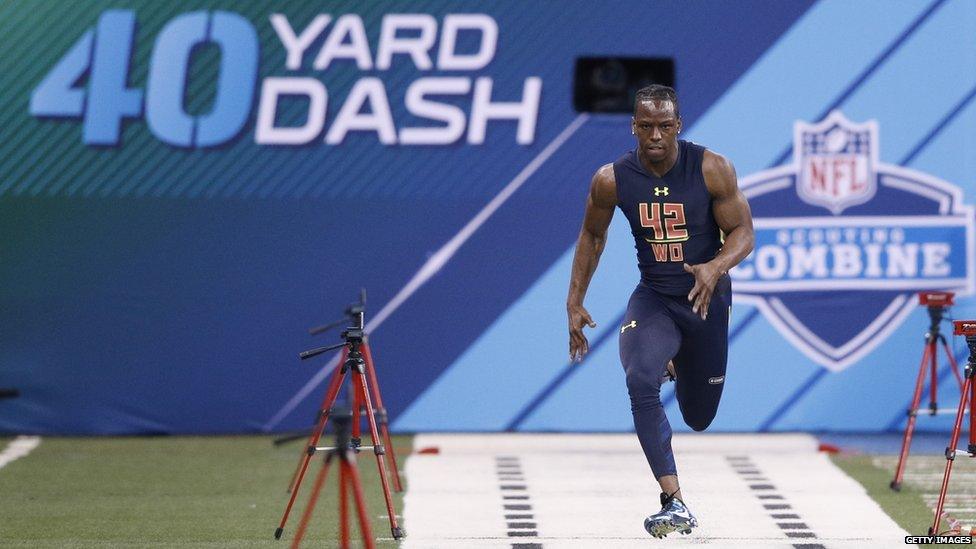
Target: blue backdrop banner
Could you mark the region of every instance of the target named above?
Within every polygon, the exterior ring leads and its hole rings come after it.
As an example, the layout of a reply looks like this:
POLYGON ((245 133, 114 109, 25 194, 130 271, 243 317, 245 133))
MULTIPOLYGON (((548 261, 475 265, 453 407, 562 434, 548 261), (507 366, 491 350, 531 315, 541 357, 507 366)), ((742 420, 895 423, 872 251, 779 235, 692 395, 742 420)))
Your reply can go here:
MULTIPOLYGON (((367 325, 385 402, 395 431, 631 430, 632 424, 616 339, 628 296, 640 277, 628 226, 619 212, 585 303, 598 325, 588 332, 592 350, 582 365, 569 364, 565 306, 573 250, 592 172, 634 146, 629 115, 579 112, 574 107, 574 68, 581 57, 672 59, 686 137, 730 158, 757 220, 757 250, 735 270, 727 387, 712 430, 897 430, 903 425, 928 323, 913 294, 933 288, 960 292, 954 317, 974 316, 974 203, 976 199, 976 56, 976 4, 965 0, 904 1, 574 2, 419 2, 395 3, 191 0, 186 2, 13 0, 0 4, 0 132, 0 387, 18 388, 20 398, 0 400, 0 432, 85 434, 262 432, 305 428, 315 416, 334 357, 299 362, 297 351, 338 341, 336 332, 312 338, 306 328, 334 320, 367 287, 367 325)), ((956 382, 946 369, 939 382, 945 406, 959 398, 956 382)), ((661 395, 678 431, 682 429, 671 386, 661 395)), ((950 418, 924 419, 920 428, 946 429, 950 418)))

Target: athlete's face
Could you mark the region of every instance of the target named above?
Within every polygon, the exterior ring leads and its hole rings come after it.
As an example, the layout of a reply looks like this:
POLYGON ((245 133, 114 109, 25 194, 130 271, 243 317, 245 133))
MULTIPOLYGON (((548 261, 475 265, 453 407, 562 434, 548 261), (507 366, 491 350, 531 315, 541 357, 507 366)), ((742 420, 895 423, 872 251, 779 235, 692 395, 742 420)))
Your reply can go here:
POLYGON ((651 100, 638 103, 632 123, 632 128, 643 156, 651 162, 660 162, 668 159, 675 155, 677 150, 677 137, 681 127, 681 120, 676 114, 674 104, 668 100, 651 100))

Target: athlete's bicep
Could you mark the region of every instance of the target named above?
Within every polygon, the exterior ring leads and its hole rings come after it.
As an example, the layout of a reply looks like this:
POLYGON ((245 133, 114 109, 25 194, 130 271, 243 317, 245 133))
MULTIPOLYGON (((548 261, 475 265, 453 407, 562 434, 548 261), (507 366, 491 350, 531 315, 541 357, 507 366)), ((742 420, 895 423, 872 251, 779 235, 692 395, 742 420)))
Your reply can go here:
POLYGON ((712 197, 713 215, 717 223, 724 233, 728 234, 739 227, 747 227, 751 232, 752 228, 752 220, 750 207, 744 195, 738 187, 735 170, 731 162, 719 155, 706 150, 706 156, 703 165, 703 171, 708 189, 712 197))

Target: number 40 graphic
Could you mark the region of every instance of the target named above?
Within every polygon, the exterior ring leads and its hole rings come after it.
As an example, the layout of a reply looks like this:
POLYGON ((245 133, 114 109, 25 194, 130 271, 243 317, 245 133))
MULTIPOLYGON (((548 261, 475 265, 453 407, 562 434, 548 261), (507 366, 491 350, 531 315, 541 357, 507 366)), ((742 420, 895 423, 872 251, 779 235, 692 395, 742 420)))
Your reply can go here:
POLYGON ((218 145, 234 137, 244 126, 250 113, 257 72, 259 48, 256 32, 250 22, 236 13, 198 11, 180 15, 169 22, 157 37, 152 52, 146 91, 127 87, 136 23, 135 13, 127 10, 111 10, 102 13, 95 28, 85 32, 32 92, 29 112, 36 117, 83 118, 83 143, 97 145, 114 145, 119 142, 122 122, 128 118, 140 118, 145 104, 145 115, 150 131, 161 140, 174 146, 203 147, 218 145), (221 49, 221 63, 214 104, 210 113, 195 117, 187 115, 183 103, 191 54, 196 45, 213 42, 221 49), (77 84, 87 75, 87 90, 77 84))

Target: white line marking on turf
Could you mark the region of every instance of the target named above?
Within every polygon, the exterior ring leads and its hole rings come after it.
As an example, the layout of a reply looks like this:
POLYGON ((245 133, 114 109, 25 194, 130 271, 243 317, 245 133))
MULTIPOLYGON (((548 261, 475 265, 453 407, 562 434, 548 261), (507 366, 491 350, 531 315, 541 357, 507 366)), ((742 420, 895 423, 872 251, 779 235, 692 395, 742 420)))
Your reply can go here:
MULTIPOLYGON (((510 548, 517 539, 509 538, 506 518, 498 509, 506 491, 499 490, 496 456, 516 456, 527 482, 532 511, 509 511, 513 513, 531 513, 539 537, 528 540, 545 548, 645 548, 656 542, 643 530, 643 517, 658 510, 658 489, 634 435, 558 435, 552 434, 422 435, 415 436, 414 447, 439 446, 439 455, 412 455, 405 466, 411 486, 404 499, 404 527, 409 533, 401 549, 510 548)), ((889 547, 902 544, 906 533, 893 522, 866 493, 862 486, 838 469, 824 454, 816 452, 816 440, 806 435, 705 435, 675 434, 673 443, 684 495, 702 525, 690 535, 670 534, 665 542, 670 545, 713 544, 724 546, 791 546, 796 543, 813 543, 833 547, 889 547), (775 488, 776 501, 763 491, 752 490, 725 458, 729 456, 747 456, 775 488), (804 533, 788 521, 802 522, 805 530, 816 533, 817 538, 793 538, 788 533, 804 533), (789 509, 766 509, 766 505, 789 504, 789 509)))
MULTIPOLYGON (((545 163, 589 118, 589 114, 581 113, 531 161, 473 218, 453 237, 427 260, 406 285, 365 325, 366 333, 372 333, 411 296, 431 278, 441 270, 467 240, 545 163)), ((338 363, 338 353, 314 375, 263 427, 266 432, 275 427, 292 411, 325 379, 338 363)))
POLYGON ((25 457, 39 445, 41 441, 41 437, 23 436, 19 436, 12 441, 6 447, 0 454, 0 469, 17 459, 25 457))

